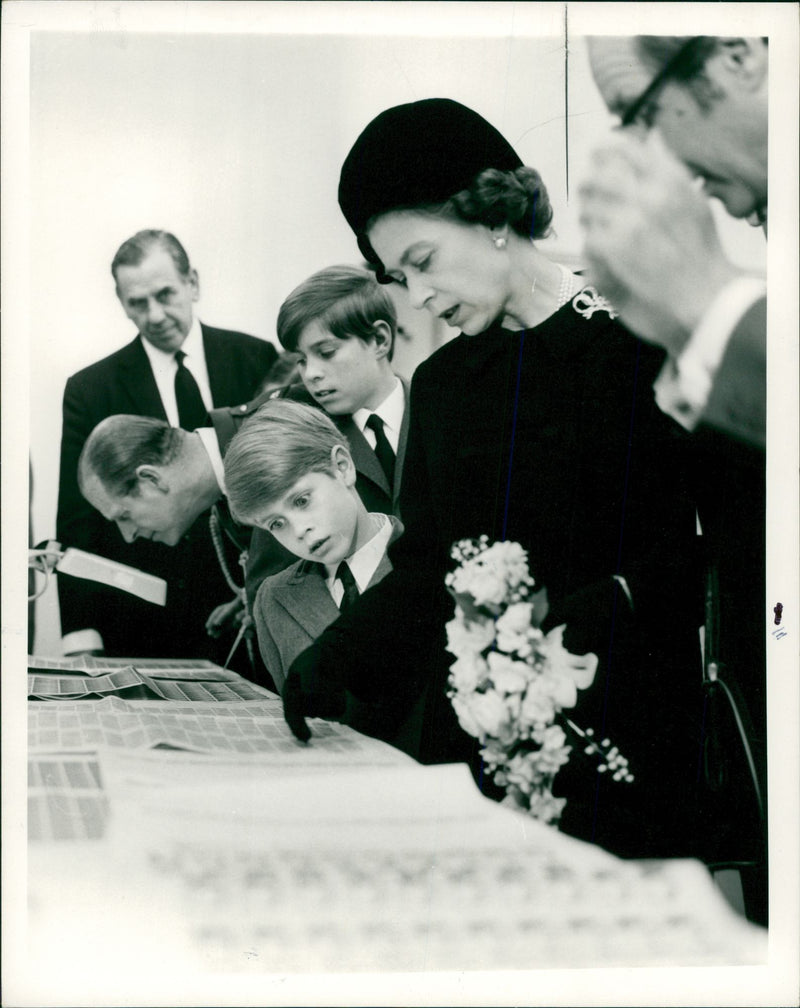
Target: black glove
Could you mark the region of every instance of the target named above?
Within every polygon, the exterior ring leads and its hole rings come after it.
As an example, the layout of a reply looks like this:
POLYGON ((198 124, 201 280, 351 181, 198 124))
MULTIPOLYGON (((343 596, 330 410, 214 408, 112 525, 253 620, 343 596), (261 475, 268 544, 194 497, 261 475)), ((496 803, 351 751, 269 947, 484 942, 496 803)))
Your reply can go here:
POLYGON ((552 604, 542 629, 547 631, 560 624, 567 624, 563 639, 564 647, 571 653, 580 655, 593 650, 600 658, 607 648, 612 633, 616 637, 623 633, 629 633, 634 620, 631 604, 621 584, 610 576, 575 591, 570 595, 552 604))
POLYGON ((305 719, 311 717, 317 717, 329 720, 341 720, 344 715, 346 698, 344 687, 321 676, 319 665, 319 645, 312 645, 298 656, 292 664, 283 687, 282 696, 285 721, 297 739, 307 743, 312 736, 305 719))

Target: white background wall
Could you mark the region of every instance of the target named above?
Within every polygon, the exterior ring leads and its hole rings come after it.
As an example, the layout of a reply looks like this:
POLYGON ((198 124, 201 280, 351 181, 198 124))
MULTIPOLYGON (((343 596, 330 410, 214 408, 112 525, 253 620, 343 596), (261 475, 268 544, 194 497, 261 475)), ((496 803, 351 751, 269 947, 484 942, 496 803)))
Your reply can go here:
MULTIPOLYGON (((134 334, 115 297, 108 265, 121 241, 144 226, 171 229, 185 245, 201 279, 200 317, 207 322, 272 338, 278 307, 289 290, 314 270, 337 261, 357 260, 355 243, 337 208, 336 193, 340 163, 368 119, 390 105, 436 95, 456 98, 484 114, 545 177, 555 209, 556 237, 548 242, 553 255, 575 262, 580 252, 576 194, 590 148, 606 134, 610 121, 591 82, 582 39, 570 40, 568 106, 565 97, 565 53, 562 5, 481 5, 485 21, 478 37, 468 35, 472 23, 456 17, 463 4, 443 4, 454 15, 447 33, 429 35, 415 5, 392 5, 395 17, 376 34, 317 34, 313 25, 286 33, 270 15, 272 4, 255 4, 247 35, 222 30, 209 33, 101 30, 33 31, 30 49, 30 260, 29 337, 31 375, 30 452, 34 476, 33 541, 54 535, 62 393, 68 375, 125 344, 134 334), (507 7, 517 8, 513 24, 500 16, 507 7), (487 7, 499 13, 486 20, 487 7)), ((743 224, 725 223, 729 246, 740 261, 764 267, 764 238, 743 224)), ((58 651, 56 592, 51 588, 38 606, 37 652, 58 651)), ((361 4, 364 17, 374 5, 361 4)))

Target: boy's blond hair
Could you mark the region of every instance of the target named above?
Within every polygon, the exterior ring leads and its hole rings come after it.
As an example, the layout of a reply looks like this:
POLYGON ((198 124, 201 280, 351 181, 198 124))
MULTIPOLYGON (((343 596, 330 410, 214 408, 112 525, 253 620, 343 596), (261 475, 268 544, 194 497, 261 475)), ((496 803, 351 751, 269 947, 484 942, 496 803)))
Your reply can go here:
POLYGON ((284 399, 268 400, 245 422, 229 444, 224 460, 226 491, 232 515, 248 525, 264 506, 279 499, 301 478, 311 472, 324 472, 332 475, 334 471, 333 450, 338 445, 350 453, 347 441, 321 409, 284 399))

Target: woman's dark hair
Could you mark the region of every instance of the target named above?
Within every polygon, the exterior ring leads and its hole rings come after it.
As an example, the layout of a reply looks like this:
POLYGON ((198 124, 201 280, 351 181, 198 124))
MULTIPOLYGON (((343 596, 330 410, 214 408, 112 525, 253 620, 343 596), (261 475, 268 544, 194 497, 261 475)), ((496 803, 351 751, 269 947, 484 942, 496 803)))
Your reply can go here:
POLYGON ((495 227, 507 224, 523 237, 538 239, 549 236, 553 212, 546 188, 538 172, 533 167, 523 166, 512 171, 485 170, 475 178, 469 189, 460 191, 443 206, 446 213, 451 208, 460 219, 495 227))
MULTIPOLYGON (((550 236, 553 212, 548 193, 540 174, 532 167, 523 166, 505 172, 491 167, 479 173, 467 189, 461 190, 442 204, 400 208, 458 220, 468 223, 479 223, 491 228, 507 225, 523 237, 536 240, 550 236)), ((378 256, 373 250, 366 234, 358 235, 359 247, 369 262, 375 264, 377 280, 382 283, 391 283, 378 256)), ((367 225, 367 229, 380 215, 376 215, 367 225)))

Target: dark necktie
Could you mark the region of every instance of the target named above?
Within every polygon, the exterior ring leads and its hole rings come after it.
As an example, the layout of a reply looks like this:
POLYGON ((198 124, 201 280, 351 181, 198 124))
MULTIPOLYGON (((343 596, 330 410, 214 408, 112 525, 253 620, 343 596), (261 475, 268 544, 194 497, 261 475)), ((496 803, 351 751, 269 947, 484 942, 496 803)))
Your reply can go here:
POLYGON ((207 416, 207 411, 195 378, 183 362, 186 355, 181 349, 174 354, 177 365, 174 384, 180 425, 183 429, 191 431, 203 425, 207 416))
POLYGON ((359 590, 354 577, 350 568, 346 561, 342 561, 339 565, 336 572, 336 579, 341 582, 344 590, 343 596, 339 604, 340 612, 344 613, 348 611, 359 595, 359 590))
POLYGON ((378 415, 373 413, 368 418, 365 425, 374 432, 376 440, 375 454, 386 476, 390 489, 394 487, 395 454, 385 434, 383 421, 378 415))

